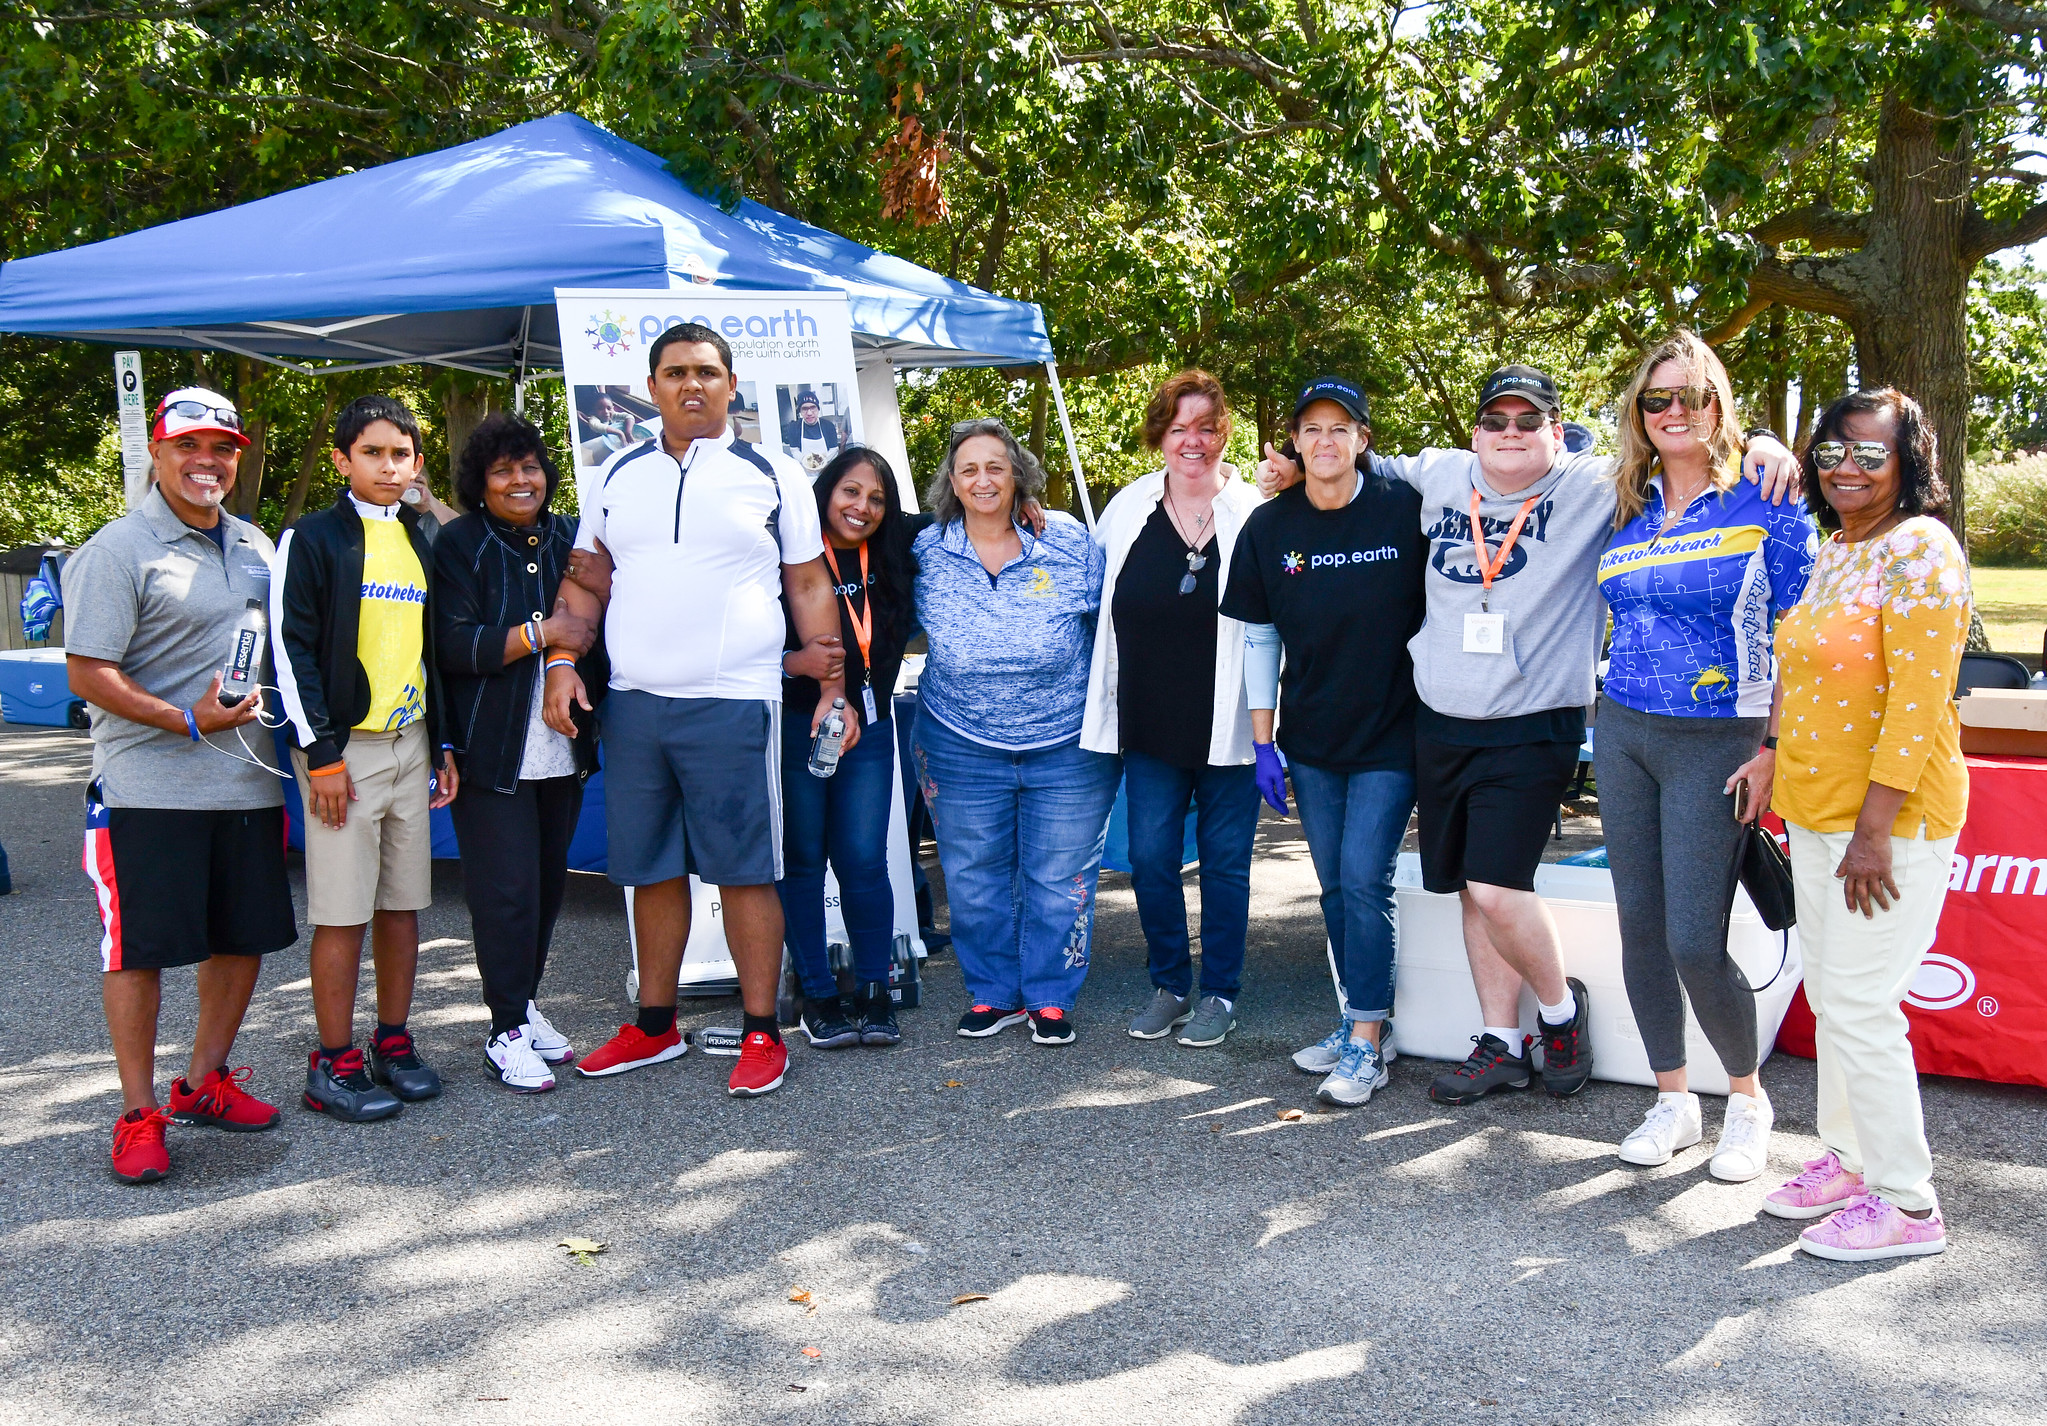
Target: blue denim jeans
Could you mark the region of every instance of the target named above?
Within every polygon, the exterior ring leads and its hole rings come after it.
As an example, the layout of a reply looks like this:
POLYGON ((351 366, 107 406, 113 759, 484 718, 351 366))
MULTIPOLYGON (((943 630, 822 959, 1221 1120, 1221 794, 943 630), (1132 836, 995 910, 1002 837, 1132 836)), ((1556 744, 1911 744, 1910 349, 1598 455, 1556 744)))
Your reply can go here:
POLYGON ((1377 1022, 1391 1014, 1395 977, 1395 932, 1393 881, 1399 849, 1414 803, 1415 781, 1412 771, 1392 770, 1345 774, 1316 768, 1295 759, 1289 765, 1300 818, 1322 892, 1321 905, 1347 1005, 1347 1020, 1377 1022))
POLYGON ((971 1002, 1006 1009, 1072 1009, 1086 976, 1100 862, 1120 773, 1120 758, 1081 750, 1076 739, 1039 750, 1013 751, 989 747, 960 736, 926 711, 918 718, 914 746, 919 781, 934 823, 957 957, 971 1002))
POLYGON ((1248 921, 1249 873, 1260 803, 1251 765, 1183 769, 1133 750, 1123 755, 1132 885, 1146 942, 1152 984, 1184 998, 1192 993, 1192 968, 1183 884, 1184 826, 1190 803, 1195 807, 1201 898, 1202 993, 1234 1000, 1240 991, 1248 921))
POLYGON ((833 777, 820 780, 808 772, 810 736, 807 716, 785 716, 783 723, 783 786, 784 878, 776 884, 785 919, 785 940, 806 996, 825 999, 839 993, 827 956, 824 890, 827 857, 838 880, 842 913, 854 958, 856 978, 862 982, 886 981, 893 937, 894 904, 887 862, 889 820, 895 770, 895 733, 890 721, 864 726, 858 744, 844 754, 833 777))

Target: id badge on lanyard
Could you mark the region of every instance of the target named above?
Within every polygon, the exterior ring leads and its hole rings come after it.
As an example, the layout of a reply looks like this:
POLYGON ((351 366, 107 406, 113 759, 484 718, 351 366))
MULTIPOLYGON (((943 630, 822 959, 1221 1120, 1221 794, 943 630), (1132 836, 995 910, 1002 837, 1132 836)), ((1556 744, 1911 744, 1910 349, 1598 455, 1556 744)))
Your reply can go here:
POLYGON ((1490 606, 1490 588, 1495 578, 1504 567, 1530 513, 1541 497, 1538 493, 1525 501, 1507 530, 1496 558, 1488 558, 1481 520, 1479 494, 1475 488, 1470 492, 1470 515, 1471 535, 1482 584, 1482 611, 1468 612, 1464 619, 1463 652, 1484 655, 1499 655, 1505 652, 1504 626, 1506 611, 1491 611, 1490 606))
MULTIPOLYGON (((871 645, 873 624, 871 591, 869 585, 867 544, 863 541, 859 548, 862 578, 863 608, 855 612, 849 595, 841 595, 849 619, 852 623, 863 661, 863 683, 861 694, 865 722, 870 725, 879 721, 878 705, 872 684, 871 645)), ((829 550, 836 585, 843 588, 844 581, 838 572, 838 556, 829 550)))

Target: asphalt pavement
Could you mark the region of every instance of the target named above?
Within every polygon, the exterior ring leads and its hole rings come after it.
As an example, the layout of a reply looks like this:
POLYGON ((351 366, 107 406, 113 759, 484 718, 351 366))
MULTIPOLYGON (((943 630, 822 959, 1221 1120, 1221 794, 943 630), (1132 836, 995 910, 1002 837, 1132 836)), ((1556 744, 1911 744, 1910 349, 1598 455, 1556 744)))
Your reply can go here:
MULTIPOLYGON (((1439 1065, 1399 1060, 1390 1087, 1359 1111, 1320 1113, 1285 1054, 1327 1031, 1334 1013, 1311 874, 1296 824, 1267 818, 1253 881, 1252 945, 1237 1035, 1211 1051, 1130 1040, 1121 1027, 1149 992, 1128 881, 1104 877, 1093 968, 1070 1049, 955 1038, 961 984, 950 957, 935 958, 898 1050, 794 1051, 785 1090, 759 1102, 724 1095, 730 1060, 704 1057, 530 1097, 505 1093, 489 1075, 459 865, 437 864, 413 1028, 449 1084, 445 1096, 377 1126, 340 1126, 295 1107, 312 1031, 305 942, 269 960, 236 1055, 285 1122, 262 1136, 172 1129, 173 1178, 139 1189, 111 1179, 106 1153, 120 1098, 98 1002, 97 920, 78 858, 84 735, 0 729, 0 826, 17 886, 0 916, 0 1420, 70 1423, 870 1422, 956 1423, 1601 1422, 2040 1421, 2047 1308, 2047 1094, 1929 1077, 1924 1102, 1952 1243, 1945 1256, 1861 1269, 1796 1254, 1794 1226, 1758 1214, 1762 1194, 1813 1152, 1813 1065, 1777 1057, 1763 1071, 1779 1116, 1770 1177, 1729 1187, 1704 1172, 1721 1105, 1707 1100, 1708 1143, 1659 1170, 1624 1169, 1612 1149, 1646 1109, 1651 1091, 1599 1082, 1568 1102, 1529 1092, 1446 1110, 1424 1093, 1439 1065), (559 1245, 570 1238, 605 1245, 580 1259, 559 1245)), ((543 1004, 582 1050, 629 1016, 621 894, 599 878, 574 877, 543 1004)), ((194 1013, 190 974, 167 973, 160 1082, 181 1068, 194 1013)), ((686 1026, 737 1023, 730 999, 684 1004, 686 1026)))

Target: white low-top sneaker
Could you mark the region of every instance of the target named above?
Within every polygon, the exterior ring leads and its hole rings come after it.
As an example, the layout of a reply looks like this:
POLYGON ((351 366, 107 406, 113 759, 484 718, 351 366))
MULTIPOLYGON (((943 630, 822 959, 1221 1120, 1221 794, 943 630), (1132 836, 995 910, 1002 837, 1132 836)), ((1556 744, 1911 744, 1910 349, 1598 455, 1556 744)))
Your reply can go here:
POLYGON ((524 1028, 534 1051, 551 1066, 571 1063, 575 1057, 569 1042, 545 1017, 534 1002, 529 1000, 527 1008, 528 1018, 524 1028))
POLYGON ((1667 1164, 1675 1153, 1699 1143, 1703 1136, 1700 1102, 1697 1095, 1689 1092, 1661 1092, 1641 1124, 1623 1142, 1617 1154, 1621 1161, 1636 1166, 1652 1167, 1667 1164))
POLYGON ((1732 1092, 1728 1098, 1722 1132, 1709 1165, 1709 1172, 1714 1178, 1731 1183, 1747 1182, 1759 1176, 1766 1167, 1770 1137, 1774 1121, 1774 1111, 1766 1095, 1755 1097, 1732 1092))
POLYGON ((516 1030, 502 1033, 489 1040, 486 1047, 487 1058, 503 1084, 516 1092, 531 1093, 551 1090, 556 1086, 552 1070, 536 1051, 526 1034, 526 1026, 516 1030))

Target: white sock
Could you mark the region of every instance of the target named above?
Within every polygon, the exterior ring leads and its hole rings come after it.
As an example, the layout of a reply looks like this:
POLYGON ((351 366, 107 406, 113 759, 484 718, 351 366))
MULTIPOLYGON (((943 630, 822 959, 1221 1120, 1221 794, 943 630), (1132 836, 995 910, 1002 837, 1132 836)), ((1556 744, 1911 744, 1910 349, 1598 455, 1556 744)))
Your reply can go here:
POLYGON ((1522 1033, 1518 1027, 1507 1027, 1485 1026, 1482 1033, 1496 1038, 1506 1045, 1510 1052, 1518 1056, 1523 1052, 1522 1033))
POLYGON ((1222 1006, 1226 1012, 1233 1012, 1234 1004, 1232 999, 1219 996, 1213 996, 1222 1006))
POLYGON ((1576 1018, 1577 1008, 1575 997, 1568 989, 1565 999, 1557 1005, 1544 1004, 1538 1001, 1539 1014, 1542 1020, 1553 1027, 1569 1025, 1576 1018))

